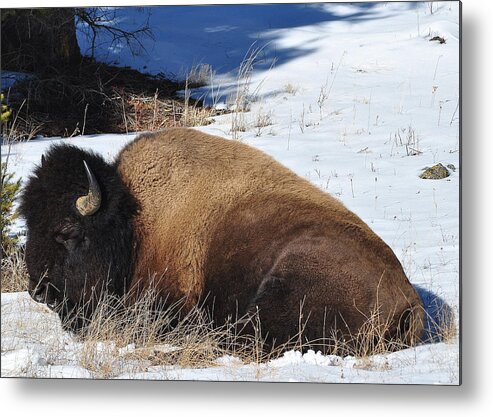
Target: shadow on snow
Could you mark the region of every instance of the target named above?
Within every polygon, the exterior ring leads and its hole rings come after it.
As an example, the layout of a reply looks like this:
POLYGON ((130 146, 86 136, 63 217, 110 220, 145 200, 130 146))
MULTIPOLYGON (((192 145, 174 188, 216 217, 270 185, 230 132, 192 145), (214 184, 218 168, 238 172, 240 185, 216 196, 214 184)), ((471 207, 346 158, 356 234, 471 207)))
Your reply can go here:
MULTIPOLYGON (((281 34, 278 30, 320 25, 330 21, 343 21, 349 23, 356 23, 376 18, 381 16, 375 8, 381 3, 371 3, 343 4, 345 9, 334 9, 338 4, 307 4, 204 5, 194 6, 157 6, 145 8, 130 7, 117 10, 121 17, 117 21, 118 26, 130 30, 139 26, 148 18, 149 25, 153 33, 153 39, 143 39, 145 51, 141 51, 138 57, 122 45, 111 45, 109 39, 102 36, 98 39, 97 58, 107 62, 135 67, 137 61, 144 65, 141 69, 153 74, 162 73, 169 76, 182 77, 194 65, 209 64, 217 74, 226 74, 236 70, 253 44, 263 49, 256 66, 256 70, 267 70, 274 64, 278 66, 291 60, 314 52, 315 48, 307 44, 295 46, 281 46, 277 41, 286 34, 281 34)), ((90 44, 80 31, 78 38, 82 52, 88 53, 90 44)))
POLYGON ((415 284, 414 287, 421 299, 423 303, 426 314, 425 315, 425 324, 424 343, 434 343, 443 342, 447 336, 450 330, 454 328, 455 324, 455 315, 452 309, 442 298, 428 290, 415 284))

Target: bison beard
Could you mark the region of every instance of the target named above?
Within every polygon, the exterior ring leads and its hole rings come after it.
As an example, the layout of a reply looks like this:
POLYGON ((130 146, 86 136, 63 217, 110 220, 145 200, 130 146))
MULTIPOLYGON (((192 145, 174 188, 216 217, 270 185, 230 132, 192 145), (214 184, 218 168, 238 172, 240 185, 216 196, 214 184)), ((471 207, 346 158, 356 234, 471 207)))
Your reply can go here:
MULTIPOLYGON (((384 340, 393 346, 411 344, 419 340, 423 326, 422 302, 406 277, 399 262, 389 247, 369 229, 367 225, 340 203, 261 152, 245 145, 188 129, 170 129, 159 133, 142 135, 125 147, 111 165, 95 154, 67 145, 52 146, 29 180, 22 196, 21 213, 26 219, 28 234, 26 260, 30 278, 29 292, 34 299, 57 311, 65 325, 72 330, 83 329, 104 293, 135 300, 141 292, 154 286, 161 308, 180 301, 185 312, 199 304, 210 311, 215 323, 220 325, 231 318, 254 317, 261 326, 269 347, 302 339, 306 347, 331 348, 336 338, 355 343, 371 317, 387 323, 384 340), (84 313, 74 320, 76 310, 84 313)), ((253 334, 259 329, 248 319, 242 330, 253 334)))

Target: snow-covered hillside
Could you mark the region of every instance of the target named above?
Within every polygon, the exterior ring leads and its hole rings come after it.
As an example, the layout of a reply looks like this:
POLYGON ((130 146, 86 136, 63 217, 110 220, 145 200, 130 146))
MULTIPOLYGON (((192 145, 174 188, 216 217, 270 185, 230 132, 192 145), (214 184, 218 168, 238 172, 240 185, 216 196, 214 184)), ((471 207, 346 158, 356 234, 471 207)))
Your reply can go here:
MULTIPOLYGON (((252 49, 258 51, 245 95, 249 111, 215 117, 214 123, 198 129, 206 132, 242 141, 262 150, 337 198, 369 224, 392 248, 425 302, 432 319, 439 320, 442 311, 453 311, 457 331, 459 323, 459 110, 459 2, 438 2, 430 14, 429 4, 419 3, 325 4, 183 7, 120 10, 121 22, 131 26, 148 13, 155 40, 145 40, 146 51, 136 57, 115 45, 99 44, 97 57, 152 72, 180 75, 202 63, 216 72, 211 85, 194 94, 208 94, 207 99, 231 108, 236 87, 237 68, 252 49), (449 167, 450 177, 439 180, 425 180, 418 177, 422 170, 438 163, 449 167), (443 37, 445 44, 430 40, 436 36, 443 37), (233 120, 238 128, 232 132, 233 120)), ((232 357, 221 358, 213 368, 148 367, 143 372, 132 372, 123 366, 117 378, 398 383, 459 384, 459 333, 446 339, 391 354, 361 359, 288 352, 283 357, 261 365, 246 365, 232 357)), ((77 377, 95 377, 79 360, 80 346, 67 333, 63 333, 55 316, 23 293, 2 294, 2 376, 77 377)), ((50 144, 61 140, 99 152, 110 160, 135 134, 38 139, 14 145, 11 150, 10 169, 25 180, 50 144)), ((20 218, 15 227, 21 232, 24 224, 20 218)))

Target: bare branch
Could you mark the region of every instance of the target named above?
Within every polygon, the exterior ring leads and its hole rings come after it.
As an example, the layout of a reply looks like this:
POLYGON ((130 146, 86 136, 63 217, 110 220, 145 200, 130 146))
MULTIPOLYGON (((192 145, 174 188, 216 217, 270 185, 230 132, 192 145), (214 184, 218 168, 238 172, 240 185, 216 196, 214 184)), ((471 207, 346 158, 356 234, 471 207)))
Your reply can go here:
POLYGON ((91 47, 91 57, 95 58, 96 40, 99 34, 106 33, 110 35, 110 46, 123 43, 129 47, 133 54, 135 54, 134 45, 136 44, 141 50, 146 51, 145 47, 142 41, 142 37, 148 37, 153 39, 152 31, 149 26, 149 14, 144 24, 137 28, 130 31, 119 27, 115 23, 118 19, 117 10, 103 7, 97 7, 95 8, 76 8, 75 11, 76 22, 83 24, 81 29, 90 41, 91 47))

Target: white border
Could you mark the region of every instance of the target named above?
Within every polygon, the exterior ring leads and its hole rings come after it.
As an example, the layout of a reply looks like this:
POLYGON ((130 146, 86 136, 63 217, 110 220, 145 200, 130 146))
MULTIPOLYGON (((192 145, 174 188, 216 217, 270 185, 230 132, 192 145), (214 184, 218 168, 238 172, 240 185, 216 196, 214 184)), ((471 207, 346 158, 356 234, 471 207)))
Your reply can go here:
MULTIPOLYGON (((462 278, 463 282, 463 385, 459 387, 286 384, 117 381, 87 381, 0 379, 0 405, 3 415, 35 417, 61 415, 73 417, 122 416, 148 417, 161 416, 244 416, 282 416, 293 415, 310 417, 316 414, 323 416, 399 416, 403 415, 460 416, 484 415, 492 410, 493 349, 490 301, 493 295, 491 267, 492 249, 492 183, 493 131, 491 127, 493 101, 491 44, 493 40, 492 3, 481 0, 463 0, 463 134, 462 138, 463 176, 462 236, 463 262, 462 278)), ((17 0, 9 2, 3 1, 2 7, 48 7, 100 5, 94 1, 17 0)), ((178 1, 121 1, 104 0, 105 5, 124 5, 185 4, 178 1)), ((186 4, 205 4, 198 1, 187 1, 186 4)), ((215 4, 235 2, 216 0, 215 4)), ((245 0, 240 3, 257 3, 245 0)))

